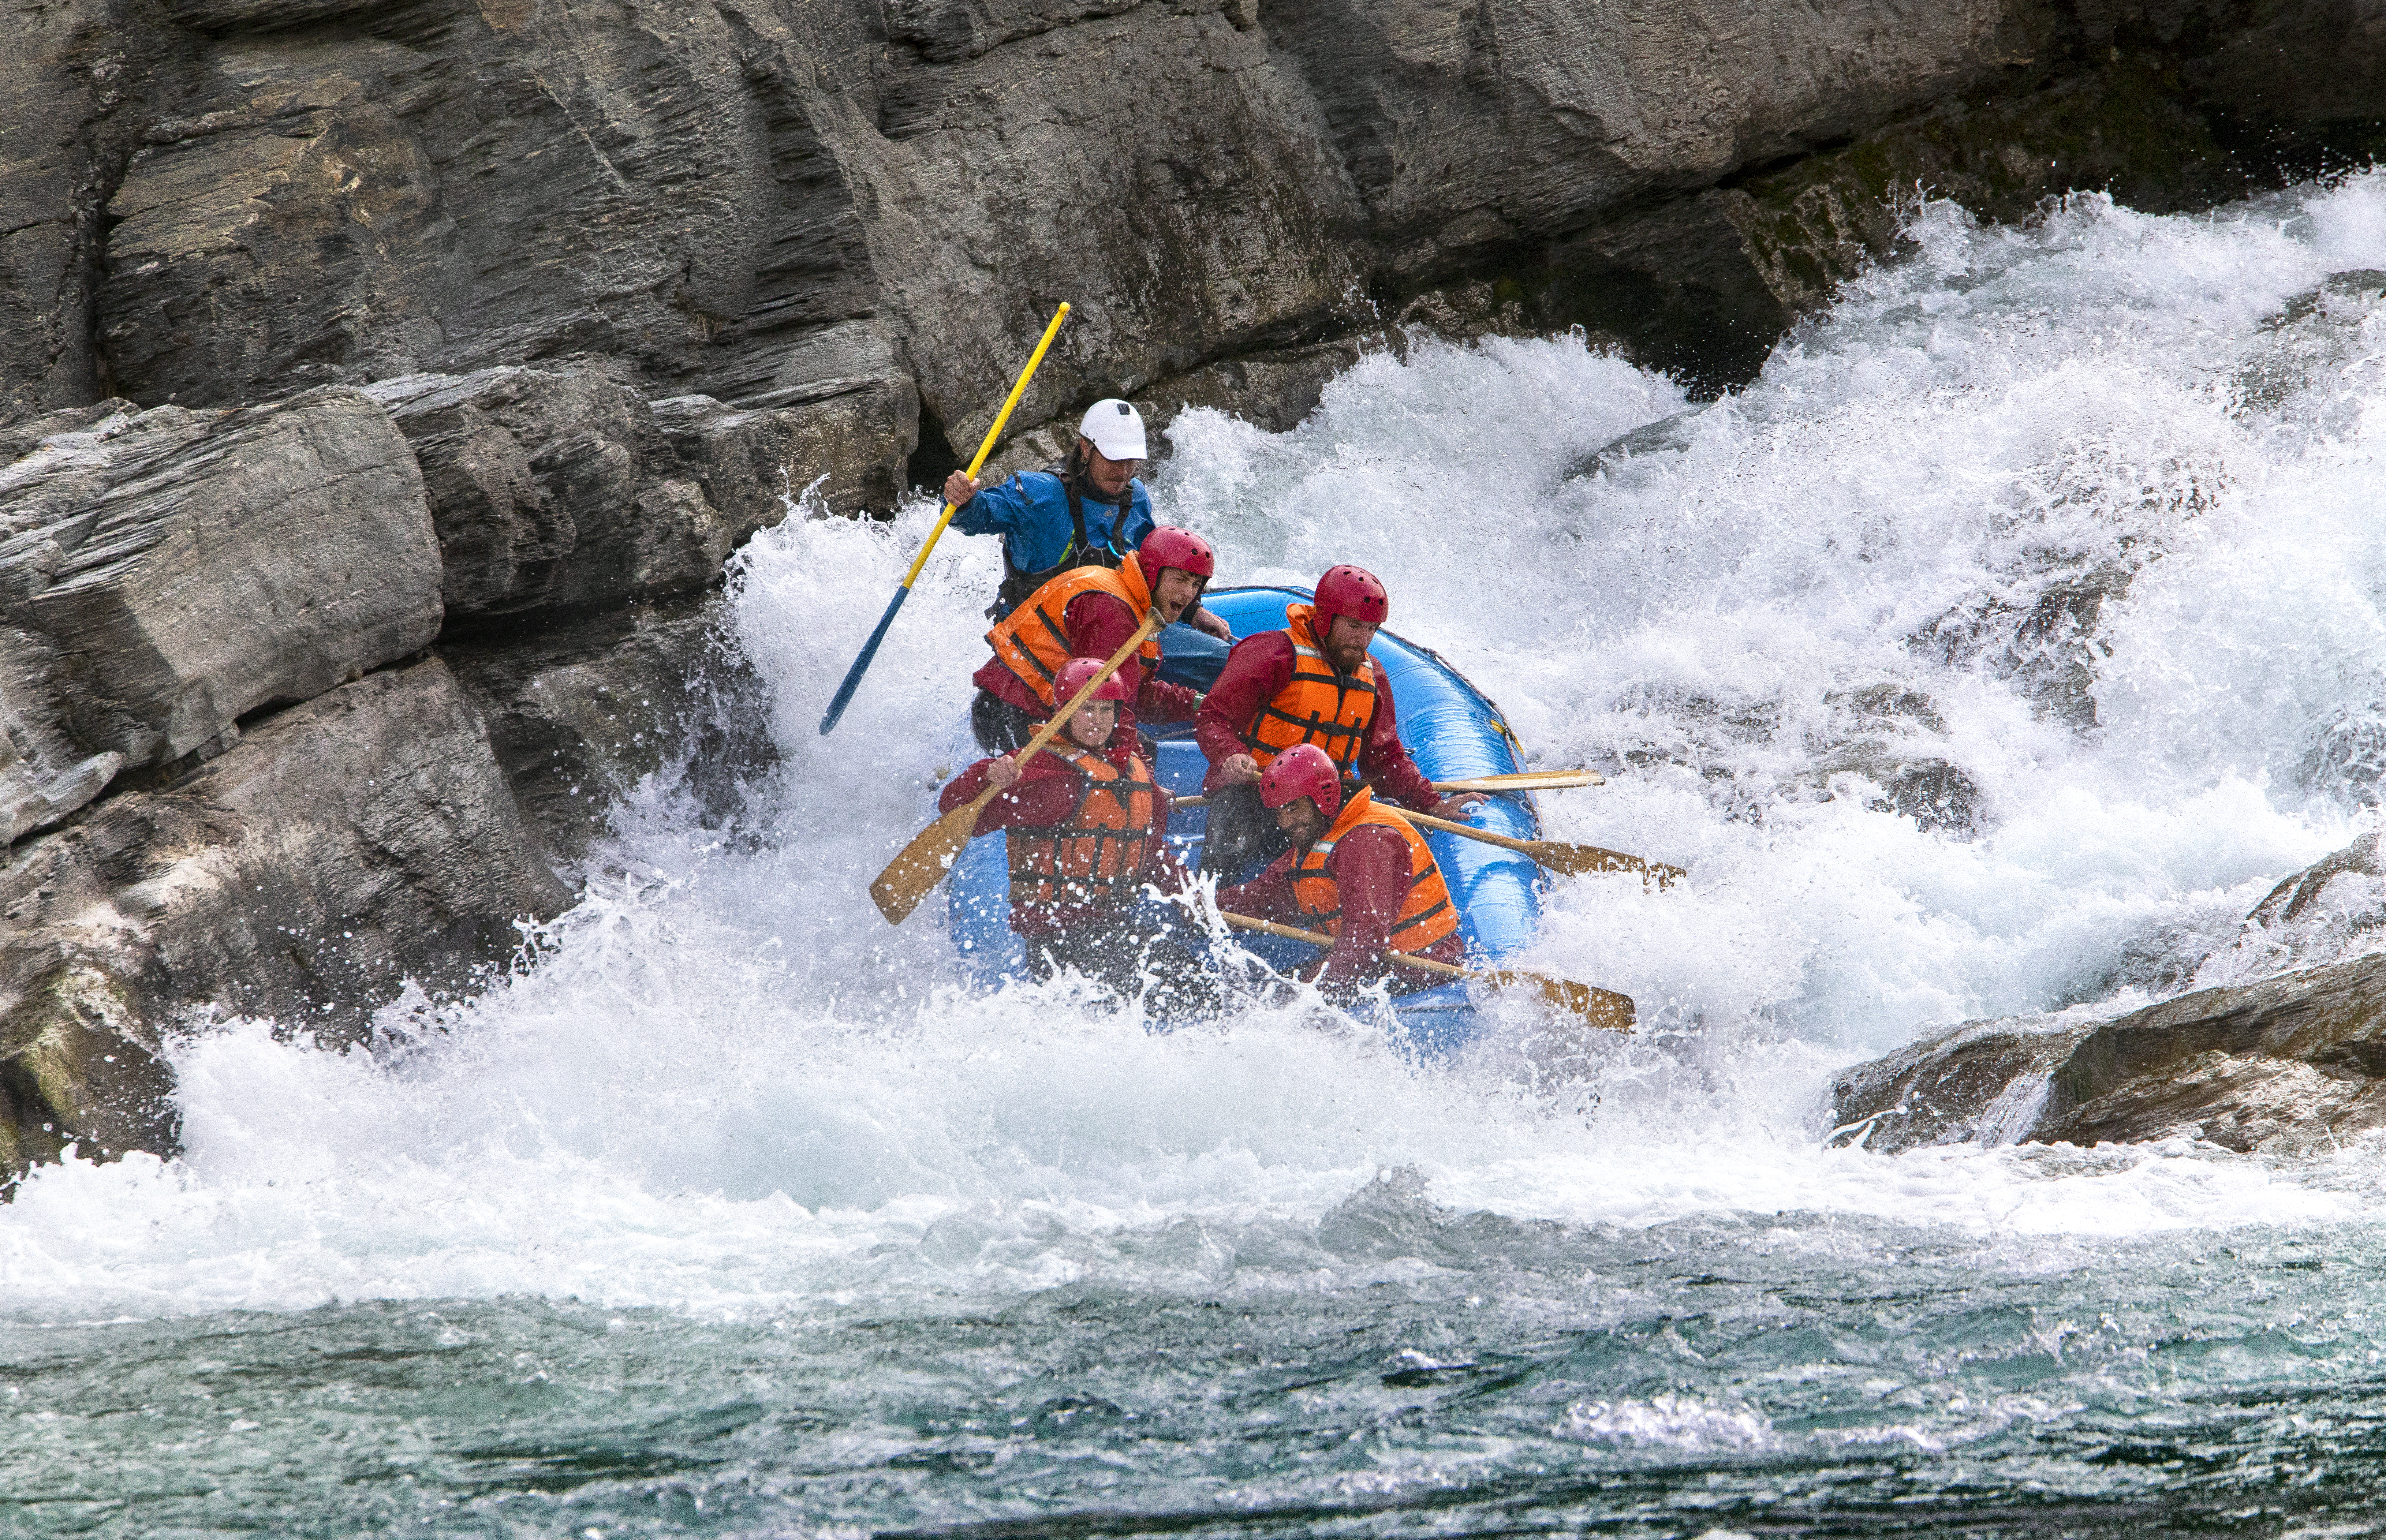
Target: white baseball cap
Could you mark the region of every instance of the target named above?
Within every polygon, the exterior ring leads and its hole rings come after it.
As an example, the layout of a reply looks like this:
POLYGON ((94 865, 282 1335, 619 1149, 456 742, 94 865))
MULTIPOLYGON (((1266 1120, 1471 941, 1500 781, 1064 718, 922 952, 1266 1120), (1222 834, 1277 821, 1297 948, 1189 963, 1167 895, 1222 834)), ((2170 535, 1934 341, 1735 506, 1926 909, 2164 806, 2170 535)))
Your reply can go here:
POLYGON ((1111 460, 1139 460, 1147 457, 1147 444, 1144 421, 1134 407, 1124 399, 1108 398, 1097 402, 1089 408, 1081 425, 1080 435, 1090 441, 1102 455, 1111 460))

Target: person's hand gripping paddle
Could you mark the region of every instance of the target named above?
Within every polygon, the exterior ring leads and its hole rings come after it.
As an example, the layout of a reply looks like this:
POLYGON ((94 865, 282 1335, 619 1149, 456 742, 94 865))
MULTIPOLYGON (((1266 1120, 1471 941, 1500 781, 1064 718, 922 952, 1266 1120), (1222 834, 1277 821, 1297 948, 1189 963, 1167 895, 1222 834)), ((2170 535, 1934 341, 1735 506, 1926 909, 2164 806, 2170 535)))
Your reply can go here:
MULTIPOLYGON (((990 784, 977 798, 947 813, 914 838, 883 870, 870 887, 871 895, 890 924, 901 924, 921 900, 947 875, 959 854, 974 833, 980 812, 1001 790, 990 784)), ((1015 757, 1023 767, 1052 740, 1102 683, 1109 680, 1165 620, 1155 606, 1131 638, 1051 717, 1015 757)))

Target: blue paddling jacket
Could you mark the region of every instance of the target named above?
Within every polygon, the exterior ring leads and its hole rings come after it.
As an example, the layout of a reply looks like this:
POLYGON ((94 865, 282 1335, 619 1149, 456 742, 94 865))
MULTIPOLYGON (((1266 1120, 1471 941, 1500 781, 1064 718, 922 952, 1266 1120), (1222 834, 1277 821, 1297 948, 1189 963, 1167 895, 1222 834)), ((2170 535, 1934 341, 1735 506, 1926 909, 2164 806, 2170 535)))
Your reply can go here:
POLYGON ((988 615, 998 620, 1018 607, 1045 582, 1069 570, 1091 564, 1116 570, 1156 526, 1149 497, 1140 479, 1130 479, 1124 498, 1114 504, 1058 470, 1019 472, 1007 482, 979 492, 955 513, 951 527, 964 534, 998 534, 1003 537, 1004 578, 988 615))

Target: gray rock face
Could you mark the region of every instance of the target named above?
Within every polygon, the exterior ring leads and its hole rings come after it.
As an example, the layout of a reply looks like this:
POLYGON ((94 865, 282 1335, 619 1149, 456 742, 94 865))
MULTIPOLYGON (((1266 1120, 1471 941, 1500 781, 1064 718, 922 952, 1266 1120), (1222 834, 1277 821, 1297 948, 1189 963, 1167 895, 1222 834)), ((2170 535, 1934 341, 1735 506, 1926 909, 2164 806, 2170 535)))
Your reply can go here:
POLYGON ((1953 1143, 2132 1143, 2186 1136, 2241 1151, 2311 1149, 2386 1125, 2386 959, 2373 956, 2243 985, 2201 990, 2103 1023, 2005 1021, 1974 1023, 1846 1073, 1834 1087, 1834 1137, 1888 1153, 1924 1145, 1953 1143))
POLYGON ((819 406, 736 412, 706 396, 673 398, 658 409, 595 368, 543 371, 504 367, 466 376, 410 375, 370 386, 366 394, 387 407, 421 463, 442 557, 445 612, 458 624, 548 608, 584 608, 686 592, 714 582, 728 553, 760 528, 784 519, 810 481, 825 475, 841 511, 855 511, 874 496, 891 501, 917 415, 908 391, 848 392, 819 406))
POLYGON ((1619 12, 1536 0, 1490 11, 1453 0, 1410 0, 1410 4, 1312 4, 1263 9, 1262 22, 1278 46, 1296 57, 1323 107, 1394 272, 1436 270, 1466 250, 1580 228, 1601 210, 1655 191, 1705 187, 1739 166, 1773 159, 1869 129, 1900 111, 1993 80, 2034 17, 2029 7, 1980 0, 1890 12, 1863 5, 1787 8, 1757 3, 1661 4, 1619 12))
POLYGON ((97 313, 119 388, 141 400, 222 405, 308 385, 602 354, 622 358, 648 383, 709 383, 737 398, 765 390, 786 343, 868 312, 874 299, 852 200, 800 97, 811 69, 772 56, 742 19, 709 12, 627 18, 612 10, 476 6, 446 0, 386 7, 226 0, 180 6, 193 85, 177 112, 155 115, 116 195, 97 313))
POLYGON ((9 45, 0 63, 0 423, 85 404, 104 395, 102 358, 93 329, 94 282, 103 252, 104 208, 147 122, 170 108, 180 81, 171 31, 155 7, 139 0, 8 0, 0 6, 0 35, 9 45))
POLYGON ((2197 157, 2226 163, 2216 122, 2281 142, 2386 108, 2386 37, 2368 0, 2306 7, 1967 0, 1930 6, 1667 3, 1626 12, 1540 0, 780 0, 731 12, 629 14, 585 0, 535 6, 328 0, 80 0, 27 13, 30 47, 0 65, 0 88, 37 123, 0 174, 24 331, 6 364, 11 415, 95 394, 101 376, 143 404, 239 405, 312 386, 605 357, 639 393, 772 408, 916 387, 947 450, 973 442, 1059 298, 1078 311, 1022 409, 1027 428, 1093 397, 1379 326, 1368 295, 1400 298, 1461 275, 1517 277, 1532 325, 1584 321, 1669 365, 1745 372, 1789 317, 1894 233, 1882 197, 1918 176, 2014 203, 2070 184, 2183 188, 2197 157), (1786 182, 1774 163, 1853 140, 1826 174, 1786 182))
POLYGON ((173 410, 37 452, 0 479, 0 620, 49 648, 74 740, 134 765, 157 764, 231 741, 238 718, 267 706, 308 699, 355 675, 426 646, 441 628, 440 563, 415 461, 379 407, 355 391, 330 389, 206 420, 173 410))
POLYGON ((2386 1124, 2386 958, 2366 958, 2242 986, 2199 991, 2104 1024, 2090 1033, 2053 1075, 2046 1106, 2030 1136, 2041 1142, 2129 1142, 2185 1134, 2242 1151, 2259 1147, 2311 1147, 2386 1124))
POLYGON ((0 1169, 55 1155, 68 1141, 83 1140, 84 1152, 172 1148, 173 1124, 161 1038, 180 1011, 205 1007, 267 1016, 342 1040, 358 1033, 370 1008, 408 981, 452 989, 518 945, 515 918, 556 913, 570 895, 549 870, 540 838, 495 763, 483 720, 442 662, 373 675, 270 719, 237 745, 165 790, 115 795, 73 827, 27 842, 0 878, 0 1169))
POLYGON ((809 496, 808 508, 843 514, 891 510, 906 489, 906 468, 918 442, 918 398, 908 379, 900 374, 877 378, 800 406, 736 409, 703 394, 654 401, 651 414, 682 473, 696 482, 742 541, 748 533, 780 521, 809 496))
POLYGON ((442 650, 483 715, 499 765, 555 850, 568 860, 583 859, 623 798, 648 777, 667 772, 673 778, 661 791, 692 798, 705 821, 715 826, 730 821, 743 805, 743 783, 765 772, 774 758, 760 682, 723 640, 718 599, 676 611, 624 610, 554 627, 527 641, 453 645, 442 650))

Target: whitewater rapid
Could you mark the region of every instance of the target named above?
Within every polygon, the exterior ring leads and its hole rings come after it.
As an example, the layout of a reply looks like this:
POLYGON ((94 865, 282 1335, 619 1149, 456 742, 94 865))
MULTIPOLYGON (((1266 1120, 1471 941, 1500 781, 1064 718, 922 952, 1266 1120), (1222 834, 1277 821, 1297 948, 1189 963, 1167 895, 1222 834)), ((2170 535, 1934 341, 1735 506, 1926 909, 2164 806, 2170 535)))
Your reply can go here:
POLYGON ((546 932, 539 963, 458 1007, 393 1006, 385 1053, 323 1054, 241 1021, 179 1045, 185 1155, 43 1170, 0 1214, 0 1313, 19 1323, 141 1319, 353 1301, 540 1296, 728 1319, 937 1294, 1005 1296, 1095 1280, 1133 1293, 1300 1291, 1351 1283, 1303 1238, 1336 1208, 1395 1171, 1444 1209, 1625 1230, 1716 1219, 1825 1247, 1834 1216, 1938 1228, 2024 1265, 2074 1266, 2083 1245, 2171 1230, 2370 1221, 2382 1206, 2367 1150, 2288 1163, 2168 1145, 2125 1151, 1930 1149, 1895 1158, 1822 1146, 1831 1071, 1957 1020, 2069 1008, 2105 1013, 2225 972, 2240 920, 2275 881, 2374 826, 2386 732, 2386 522, 2379 519, 2386 308, 2347 273, 2386 269, 2386 174, 2191 218, 2151 218, 2079 195, 2027 228, 1980 228, 1948 204, 1916 215, 1910 255, 1866 276, 1779 346, 1756 383, 1711 406, 1575 338, 1414 345, 1362 360, 1300 429, 1275 436, 1207 409, 1177 418, 1154 492, 1163 514, 1218 545, 1221 582, 1302 582, 1348 559, 1388 582, 1395 631, 1438 650, 1498 702, 1538 766, 1594 765, 1609 783, 1541 799, 1547 832, 1688 866, 1689 883, 1660 894, 1621 876, 1554 887, 1532 960, 1635 995, 1645 1029, 1553 1071, 1529 1010, 1455 1064, 1417 1067, 1364 1027, 1294 1006, 1164 1033, 1061 986, 964 989, 933 909, 890 930, 862 891, 950 770, 999 558, 988 543, 947 538, 835 736, 813 724, 937 510, 916 500, 889 523, 797 518, 754 540, 732 575, 732 637, 764 681, 783 762, 734 830, 650 787, 622 811, 584 902, 546 932), (1896 765, 1953 770, 1969 816, 1931 827, 1888 805, 1896 765))

